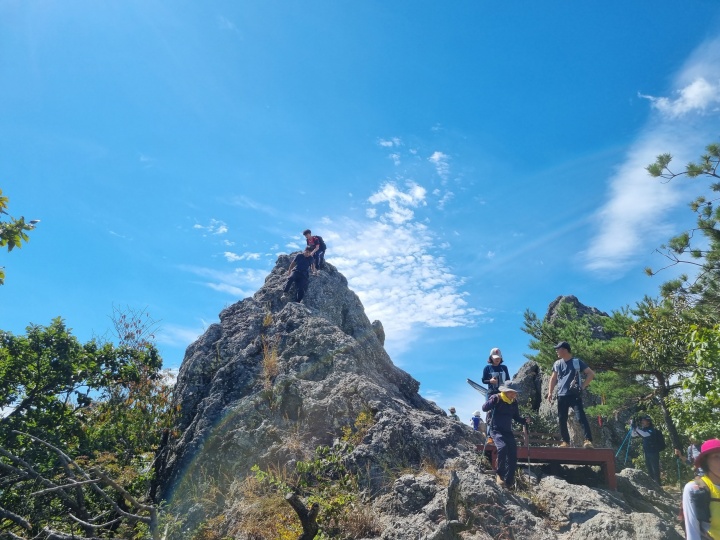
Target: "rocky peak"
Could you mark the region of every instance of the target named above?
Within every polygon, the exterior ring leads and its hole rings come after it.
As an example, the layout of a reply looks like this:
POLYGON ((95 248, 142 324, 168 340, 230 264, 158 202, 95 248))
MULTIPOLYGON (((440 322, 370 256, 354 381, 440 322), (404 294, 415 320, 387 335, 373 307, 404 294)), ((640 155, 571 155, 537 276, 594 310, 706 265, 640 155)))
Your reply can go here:
MULTIPOLYGON (((449 419, 440 408, 418 395, 419 383, 408 374, 394 366, 383 347, 384 333, 381 322, 370 323, 357 296, 349 289, 346 279, 330 264, 312 279, 303 303, 287 302, 280 298, 291 256, 282 255, 258 292, 220 312, 220 319, 188 348, 178 376, 175 399, 180 412, 177 430, 165 443, 156 460, 155 498, 171 501, 174 512, 182 518, 183 528, 168 538, 192 538, 191 531, 208 522, 223 523, 219 536, 251 540, 273 537, 248 532, 252 504, 242 502, 242 483, 254 465, 279 471, 292 469, 298 461, 311 459, 318 445, 342 447, 336 437, 362 414, 373 419, 367 430, 343 458, 346 465, 363 478, 362 511, 371 513, 372 527, 352 538, 453 540, 463 538, 480 540, 503 537, 571 540, 576 538, 628 540, 638 538, 681 538, 670 523, 673 502, 639 470, 618 483, 619 492, 613 493, 596 487, 598 475, 588 467, 575 475, 585 485, 570 487, 566 481, 540 465, 521 475, 525 491, 515 493, 501 489, 494 481, 494 473, 478 455, 484 439, 467 425, 449 419)), ((542 396, 543 375, 535 363, 527 363, 514 378, 529 395, 540 396, 529 404, 535 409, 542 396)))

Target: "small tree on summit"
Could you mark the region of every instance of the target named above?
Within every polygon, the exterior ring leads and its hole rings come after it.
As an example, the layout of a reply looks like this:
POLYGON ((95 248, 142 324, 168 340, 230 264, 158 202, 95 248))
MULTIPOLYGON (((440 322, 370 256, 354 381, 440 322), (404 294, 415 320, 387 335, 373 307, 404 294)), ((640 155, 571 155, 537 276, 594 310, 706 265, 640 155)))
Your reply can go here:
MULTIPOLYGON (((39 220, 32 220, 27 223, 22 215, 18 220, 9 215, 6 221, 0 220, 0 247, 7 246, 8 253, 16 247, 21 248, 23 242, 28 242, 29 238, 25 231, 29 231, 34 229, 39 220)), ((2 214, 8 215, 6 211, 9 201, 8 197, 2 196, 2 191, 0 188, 0 218, 2 218, 2 214)), ((0 266, 0 285, 3 285, 5 276, 4 267, 0 266)))

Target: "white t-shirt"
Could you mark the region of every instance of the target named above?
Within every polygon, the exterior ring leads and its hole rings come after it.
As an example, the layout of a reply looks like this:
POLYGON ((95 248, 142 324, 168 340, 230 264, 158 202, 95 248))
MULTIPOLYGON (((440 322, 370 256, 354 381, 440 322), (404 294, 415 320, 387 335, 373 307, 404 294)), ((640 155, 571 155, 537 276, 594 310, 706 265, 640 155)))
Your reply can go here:
MULTIPOLYGON (((683 490, 682 502, 686 535, 686 540, 702 540, 700 526, 690 499, 690 492, 698 487, 694 480, 686 484, 683 490)), ((719 485, 715 484, 716 488, 720 489, 719 485)))

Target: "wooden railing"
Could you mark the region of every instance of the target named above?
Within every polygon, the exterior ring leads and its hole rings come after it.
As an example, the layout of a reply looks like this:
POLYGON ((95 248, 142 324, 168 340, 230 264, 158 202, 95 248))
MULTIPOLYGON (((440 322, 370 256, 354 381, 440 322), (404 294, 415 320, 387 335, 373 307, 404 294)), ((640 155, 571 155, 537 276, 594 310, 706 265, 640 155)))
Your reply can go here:
MULTIPOLYGON (((617 490, 617 482, 615 474, 615 459, 613 450, 609 448, 589 448, 559 447, 560 441, 559 437, 537 432, 529 432, 528 437, 522 432, 516 432, 518 462, 571 464, 590 465, 599 465, 603 473, 607 487, 612 490, 617 490)), ((488 443, 485 447, 485 451, 488 455, 494 468, 497 468, 497 449, 494 444, 488 443)), ((481 452, 483 448, 482 444, 477 450, 481 452)))

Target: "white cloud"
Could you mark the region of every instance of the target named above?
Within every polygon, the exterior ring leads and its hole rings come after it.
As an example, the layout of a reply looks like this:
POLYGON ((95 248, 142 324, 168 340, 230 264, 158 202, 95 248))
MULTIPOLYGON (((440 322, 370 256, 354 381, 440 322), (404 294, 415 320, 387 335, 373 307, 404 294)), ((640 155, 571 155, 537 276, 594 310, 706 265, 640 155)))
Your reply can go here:
POLYGON ((419 329, 425 327, 453 327, 474 325, 482 313, 468 305, 465 294, 462 290, 463 280, 451 272, 442 256, 437 255, 436 239, 427 225, 416 218, 413 209, 425 205, 426 189, 414 182, 408 182, 403 190, 391 183, 386 183, 367 200, 375 206, 383 205, 384 212, 375 211, 369 221, 346 220, 335 224, 335 229, 323 234, 329 246, 328 260, 346 276, 351 288, 358 294, 370 319, 379 319, 383 324, 387 338, 386 348, 396 354, 413 340, 419 329))
POLYGON ((437 173, 440 178, 444 180, 448 179, 450 170, 449 163, 450 157, 442 152, 436 150, 427 160, 434 164, 437 173))
POLYGON ((488 251, 486 255, 488 259, 493 259, 495 257, 496 253, 492 251, 488 251))
POLYGON ((227 261, 232 262, 247 260, 259 260, 262 255, 260 253, 256 253, 248 252, 241 254, 235 254, 237 253, 227 251, 223 254, 227 261))
POLYGON ((208 225, 204 226, 199 224, 195 224, 192 228, 203 231, 209 234, 216 235, 221 235, 227 233, 229 229, 223 221, 212 218, 208 225))
POLYGON ((395 166, 399 166, 401 163, 401 157, 399 153, 393 153, 389 155, 390 158, 393 162, 395 166))
POLYGON ((616 276, 635 263, 641 248, 649 243, 659 245, 680 229, 669 221, 668 212, 691 199, 688 193, 689 184, 682 181, 664 182, 650 176, 645 169, 659 154, 670 152, 678 169, 701 155, 706 145, 717 138, 717 106, 720 101, 720 84, 707 81, 718 81, 717 74, 720 63, 720 39, 700 46, 675 77, 673 97, 649 97, 658 113, 652 117, 639 137, 629 149, 623 162, 609 179, 608 199, 594 217, 598 230, 585 253, 586 267, 591 270, 616 276))
POLYGON ((398 137, 394 137, 390 139, 379 139, 378 144, 382 147, 390 148, 403 146, 402 145, 402 140, 398 137))
POLYGON ((410 209, 416 207, 425 205, 426 189, 414 182, 410 181, 406 184, 408 188, 407 192, 401 191, 393 182, 387 182, 382 186, 380 191, 372 195, 368 200, 373 205, 387 202, 391 210, 382 215, 380 221, 390 221, 396 224, 400 224, 413 219, 415 213, 410 209))
POLYGON ((641 94, 641 97, 650 100, 654 108, 670 118, 678 118, 693 112, 702 114, 711 111, 716 111, 719 103, 720 105, 720 80, 714 82, 710 82, 703 77, 699 77, 686 86, 674 92, 675 98, 663 97, 654 97, 641 94))

